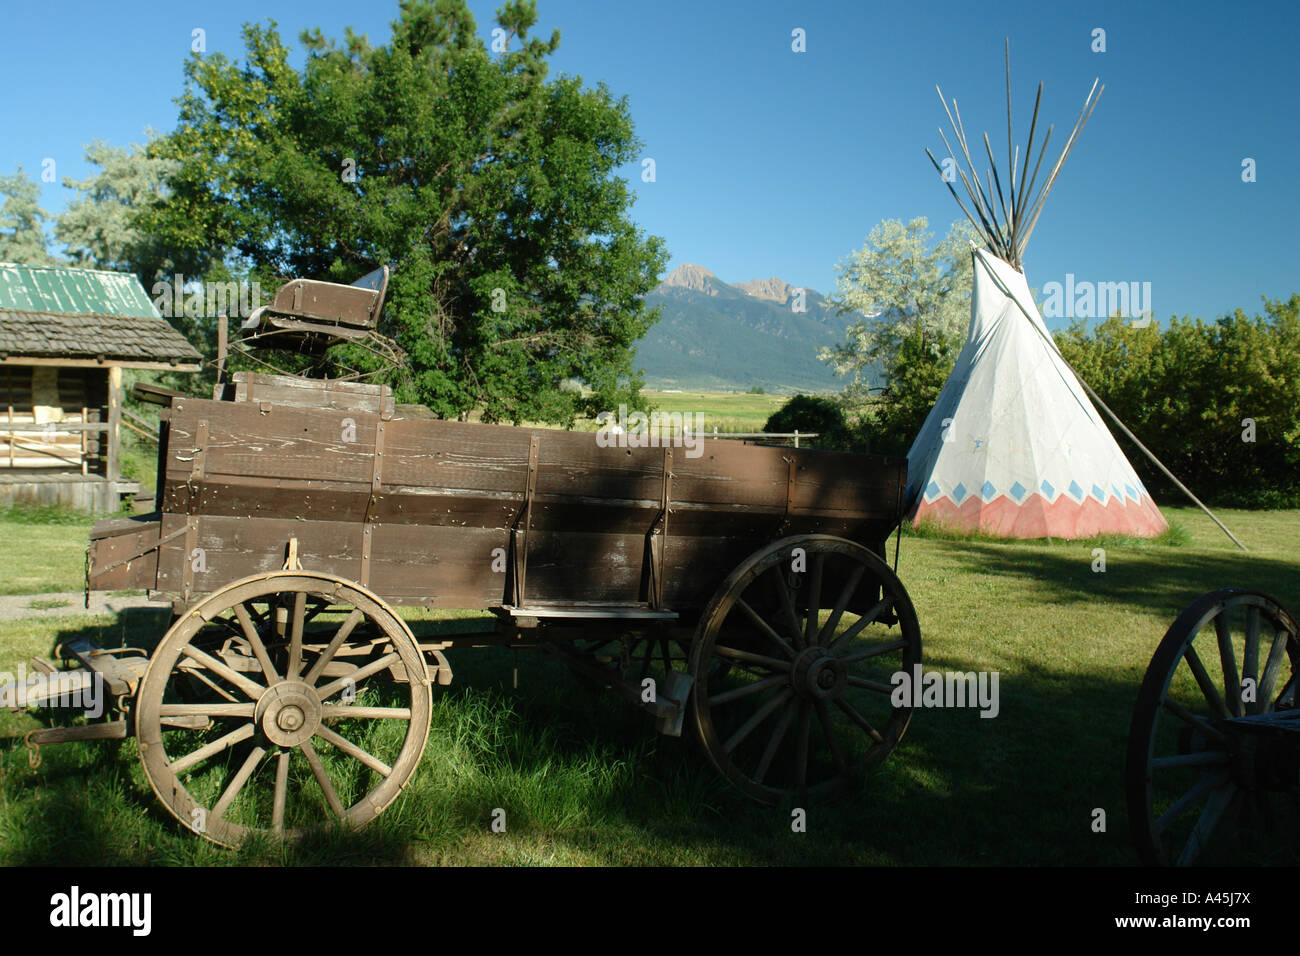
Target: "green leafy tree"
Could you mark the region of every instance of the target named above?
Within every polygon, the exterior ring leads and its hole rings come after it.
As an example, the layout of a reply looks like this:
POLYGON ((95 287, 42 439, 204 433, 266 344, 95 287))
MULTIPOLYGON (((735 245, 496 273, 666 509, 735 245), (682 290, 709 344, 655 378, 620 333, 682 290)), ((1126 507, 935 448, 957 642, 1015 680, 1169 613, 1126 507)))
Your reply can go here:
POLYGON ((73 264, 113 271, 134 272, 147 289, 170 272, 173 264, 159 237, 140 229, 142 214, 161 203, 165 199, 167 178, 180 168, 178 161, 151 154, 145 146, 134 144, 126 150, 97 140, 85 146, 86 161, 98 169, 94 174, 80 181, 65 177, 63 186, 76 191, 77 195, 57 218, 54 232, 73 264))
POLYGON ((422 402, 446 418, 480 406, 486 420, 572 422, 576 415, 627 403, 642 407, 632 348, 658 317, 642 303, 666 263, 661 240, 643 235, 628 217, 633 193, 615 171, 639 155, 627 102, 572 76, 547 79, 547 61, 560 40, 530 37, 537 13, 531 0, 512 0, 498 10, 492 51, 477 37, 475 22, 463 0, 404 0, 389 43, 377 47, 348 29, 341 44, 315 30, 301 35, 308 54, 302 71, 294 71, 275 25, 245 27, 246 58, 242 67, 219 54, 189 58, 179 126, 150 153, 179 162, 166 202, 139 221, 168 245, 179 270, 204 276, 221 267, 246 267, 268 292, 289 276, 350 281, 384 263, 394 266, 384 328, 408 352, 408 365, 393 381, 400 400, 422 402), (586 393, 560 387, 567 378, 583 382, 586 393))
POLYGON ((48 250, 45 224, 50 214, 39 205, 40 188, 35 180, 23 173, 20 166, 16 174, 0 177, 0 195, 5 198, 0 210, 0 261, 36 266, 52 266, 60 263, 48 250))
POLYGON ((927 333, 915 328, 900 342, 894 373, 883 396, 871 409, 864 425, 870 437, 871 451, 883 454, 906 455, 933 406, 953 366, 957 352, 955 344, 942 332, 927 333))
MULTIPOLYGON (((1063 355, 1130 429, 1199 496, 1218 504, 1260 507, 1300 507, 1300 321, 1300 294, 1285 300, 1264 300, 1264 313, 1250 318, 1240 309, 1213 322, 1185 318, 1172 320, 1168 327, 1135 328, 1114 316, 1090 331, 1079 321, 1055 337, 1063 355)), ((1128 455, 1154 494, 1179 495, 1139 452, 1128 455)))

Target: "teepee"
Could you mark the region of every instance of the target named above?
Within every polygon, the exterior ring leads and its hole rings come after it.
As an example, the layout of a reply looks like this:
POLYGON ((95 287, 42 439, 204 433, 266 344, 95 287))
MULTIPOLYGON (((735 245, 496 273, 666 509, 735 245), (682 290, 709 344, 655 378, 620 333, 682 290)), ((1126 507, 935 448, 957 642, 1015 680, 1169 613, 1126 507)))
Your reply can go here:
POLYGON ((1008 180, 999 175, 987 134, 983 137, 991 168, 986 172, 987 192, 974 166, 955 99, 947 112, 970 175, 969 179, 940 130, 950 154, 943 167, 926 151, 987 247, 974 250, 971 322, 967 342, 908 454, 908 492, 914 520, 1014 538, 1079 538, 1108 533, 1149 537, 1162 533, 1168 526, 1077 378, 1059 352, 1034 303, 1021 266, 1023 251, 1050 189, 1101 93, 1095 81, 1067 142, 1036 193, 1035 185, 1052 130, 1048 127, 1032 177, 1027 178, 1042 91, 1039 87, 1023 163, 1017 178, 1017 155, 1012 148, 1008 49, 1008 180), (974 210, 973 215, 953 187, 953 169, 961 178, 974 210))

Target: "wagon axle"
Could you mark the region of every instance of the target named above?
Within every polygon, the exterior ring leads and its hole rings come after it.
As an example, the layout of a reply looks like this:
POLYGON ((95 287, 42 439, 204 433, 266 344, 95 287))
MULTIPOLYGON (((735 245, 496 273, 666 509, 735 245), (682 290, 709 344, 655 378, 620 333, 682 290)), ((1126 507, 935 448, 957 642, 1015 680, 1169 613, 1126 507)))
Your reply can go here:
POLYGON ((255 723, 269 741, 281 747, 292 748, 311 738, 320 726, 322 717, 322 701, 314 688, 302 682, 285 680, 268 688, 257 702, 253 717, 255 723))

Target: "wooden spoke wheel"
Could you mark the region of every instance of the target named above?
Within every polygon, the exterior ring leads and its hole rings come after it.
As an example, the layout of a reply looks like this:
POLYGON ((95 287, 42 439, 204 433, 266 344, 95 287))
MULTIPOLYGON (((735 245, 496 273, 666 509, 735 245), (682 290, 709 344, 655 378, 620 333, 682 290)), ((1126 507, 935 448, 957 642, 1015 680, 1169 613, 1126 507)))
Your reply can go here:
POLYGON ((692 648, 691 673, 697 677, 691 703, 699 736, 713 765, 750 797, 762 803, 839 795, 857 781, 864 769, 884 759, 903 736, 912 708, 893 705, 891 675, 900 669, 909 673, 921 660, 920 629, 908 594, 888 566, 869 550, 853 542, 824 534, 785 538, 753 554, 727 578, 704 611, 692 648))
POLYGON ((287 570, 245 578, 213 594, 182 616, 160 641, 140 686, 134 718, 145 775, 161 801, 182 823, 217 844, 236 847, 254 832, 294 839, 330 823, 364 826, 396 798, 419 762, 430 730, 431 692, 424 659, 406 624, 374 594, 339 577, 287 570))
POLYGON ((1209 593, 1190 605, 1173 623, 1158 646, 1142 682, 1130 729, 1126 772, 1127 806, 1133 840, 1144 865, 1182 865, 1229 860, 1239 855, 1256 825, 1269 822, 1280 793, 1295 792, 1300 766, 1295 671, 1300 655, 1296 621, 1276 601, 1260 592, 1231 588, 1209 593))

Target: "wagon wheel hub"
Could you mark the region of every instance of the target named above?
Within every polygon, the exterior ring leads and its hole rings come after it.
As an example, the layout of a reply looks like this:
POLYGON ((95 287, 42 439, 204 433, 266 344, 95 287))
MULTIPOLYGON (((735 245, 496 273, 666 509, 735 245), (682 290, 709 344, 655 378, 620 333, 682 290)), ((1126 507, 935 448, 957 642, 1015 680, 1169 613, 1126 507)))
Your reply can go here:
POLYGON ((294 747, 311 738, 321 724, 321 703, 314 689, 305 683, 294 681, 283 681, 269 688, 258 701, 255 716, 256 722, 268 739, 281 747, 294 747))
POLYGON ((814 646, 806 649, 797 656, 792 667, 792 682, 794 690, 802 696, 822 700, 832 700, 841 696, 847 683, 848 669, 823 646, 814 646))

